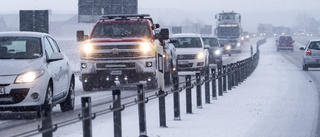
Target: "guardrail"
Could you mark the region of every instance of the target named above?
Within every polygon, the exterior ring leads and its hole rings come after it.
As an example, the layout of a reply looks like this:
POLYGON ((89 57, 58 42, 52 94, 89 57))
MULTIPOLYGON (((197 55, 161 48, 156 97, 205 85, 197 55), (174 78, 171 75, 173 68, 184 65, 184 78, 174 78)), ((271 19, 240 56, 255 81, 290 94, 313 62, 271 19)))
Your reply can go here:
POLYGON ((233 87, 237 86, 253 73, 259 62, 259 46, 267 41, 264 39, 257 41, 257 52, 250 57, 246 59, 218 67, 207 68, 204 77, 201 76, 200 72, 196 73, 195 79, 192 79, 191 75, 185 75, 185 82, 179 82, 179 77, 174 77, 171 89, 166 91, 160 90, 154 94, 147 97, 145 96, 145 92, 143 84, 137 84, 137 97, 135 100, 122 104, 121 101, 121 91, 117 89, 112 91, 113 99, 112 101, 93 106, 91 104, 91 97, 82 97, 81 100, 82 107, 81 112, 78 117, 61 122, 52 124, 52 108, 50 104, 41 106, 41 115, 42 127, 38 126, 38 128, 28 132, 19 134, 14 136, 32 136, 42 134, 43 137, 53 137, 53 132, 65 126, 76 123, 82 122, 83 132, 83 137, 92 137, 92 121, 98 116, 113 112, 114 137, 122 137, 121 118, 121 111, 128 107, 136 105, 138 106, 139 120, 139 137, 147 137, 146 116, 145 105, 148 101, 158 99, 159 101, 159 123, 160 127, 167 127, 166 122, 166 108, 165 97, 169 94, 173 94, 174 112, 174 120, 180 120, 180 91, 181 93, 184 89, 186 93, 186 113, 192 113, 192 104, 191 89, 196 87, 196 104, 197 108, 202 108, 202 94, 201 87, 204 83, 205 89, 205 103, 210 103, 211 99, 217 99, 217 96, 221 96, 233 87), (108 103, 112 103, 111 107, 93 113, 91 108, 106 104, 108 103), (211 94, 210 91, 210 82, 211 84, 211 94))

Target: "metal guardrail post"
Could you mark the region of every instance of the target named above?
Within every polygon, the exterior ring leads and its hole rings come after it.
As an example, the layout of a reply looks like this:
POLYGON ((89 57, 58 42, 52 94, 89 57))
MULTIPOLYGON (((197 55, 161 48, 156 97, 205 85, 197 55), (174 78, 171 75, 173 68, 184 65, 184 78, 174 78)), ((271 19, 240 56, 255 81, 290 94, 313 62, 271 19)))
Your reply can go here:
POLYGON ((92 115, 91 108, 91 97, 83 97, 81 98, 82 110, 82 117, 84 120, 82 121, 83 125, 83 137, 92 137, 92 124, 91 113, 92 115))
POLYGON ((41 130, 48 130, 50 131, 43 132, 42 135, 44 137, 53 137, 53 130, 49 130, 53 128, 52 123, 52 105, 50 104, 44 104, 40 106, 41 115, 42 121, 42 126, 41 130))
POLYGON ((159 113, 160 123, 160 127, 167 127, 166 122, 166 117, 165 102, 165 98, 166 94, 165 96, 165 91, 163 91, 160 87, 159 94, 159 113))
POLYGON ((145 101, 145 93, 143 88, 143 84, 138 84, 137 86, 137 90, 138 106, 139 122, 139 137, 147 137, 146 122, 145 101))
POLYGON ((209 77, 210 73, 209 70, 209 66, 206 70, 205 75, 205 101, 208 105, 210 102, 210 92, 209 77))
POLYGON ((228 90, 231 90, 232 88, 231 82, 232 80, 232 71, 231 67, 232 69, 232 64, 227 64, 227 78, 228 76, 227 80, 228 79, 227 81, 228 85, 227 83, 228 87, 228 90))
POLYGON ((187 86, 186 93, 186 113, 192 113, 192 100, 191 85, 191 75, 187 75, 185 78, 186 82, 186 88, 187 86))
POLYGON ((219 96, 223 96, 222 87, 222 66, 220 67, 218 67, 218 94, 219 96))
POLYGON ((217 77, 216 76, 216 70, 217 69, 213 68, 211 69, 211 73, 213 80, 211 81, 212 85, 212 99, 217 99, 217 94, 216 81, 217 77))
POLYGON ((227 93, 227 66, 225 65, 223 65, 223 92, 226 93, 227 93))
POLYGON ((174 105, 174 120, 181 120, 180 113, 180 93, 179 93, 180 91, 177 92, 178 89, 179 91, 179 77, 177 76, 173 78, 173 82, 174 86, 173 87, 175 92, 173 93, 174 105))
POLYGON ((114 108, 113 112, 114 126, 114 137, 122 137, 122 131, 121 127, 122 129, 121 118, 121 91, 118 89, 112 91, 113 99, 113 110, 114 108))
POLYGON ((235 85, 233 86, 238 86, 239 82, 239 75, 240 67, 240 63, 238 62, 236 62, 235 73, 235 85))
POLYGON ((201 74, 200 73, 196 73, 196 78, 197 84, 196 89, 197 103, 197 108, 202 108, 202 104, 201 93, 201 84, 200 86, 201 82, 201 74))

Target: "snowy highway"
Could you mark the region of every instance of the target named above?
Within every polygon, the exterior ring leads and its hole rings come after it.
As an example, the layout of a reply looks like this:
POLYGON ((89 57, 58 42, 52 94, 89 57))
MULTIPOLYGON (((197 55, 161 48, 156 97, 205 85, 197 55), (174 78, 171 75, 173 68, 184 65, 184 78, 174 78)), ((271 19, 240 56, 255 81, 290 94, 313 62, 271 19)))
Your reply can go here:
MULTIPOLYGON (((152 100, 146 104, 147 126, 148 136, 153 137, 167 137, 180 136, 191 137, 198 136, 209 137, 213 136, 224 137, 233 137, 235 136, 248 137, 309 136, 315 137, 320 135, 318 127, 319 124, 318 115, 319 108, 318 91, 320 91, 320 76, 319 69, 311 69, 308 71, 302 71, 301 62, 303 52, 298 49, 305 45, 295 42, 295 51, 276 51, 275 42, 275 38, 269 38, 266 43, 260 46, 260 60, 257 68, 250 77, 238 86, 233 88, 222 96, 218 96, 218 100, 211 100, 211 104, 204 104, 202 109, 197 109, 193 102, 193 114, 185 114, 185 103, 181 103, 181 121, 177 121, 173 120, 172 103, 172 94, 168 95, 166 104, 167 114, 167 122, 168 128, 160 128, 159 125, 157 100, 152 100)), ((76 118, 81 111, 81 97, 88 96, 92 97, 92 106, 106 102, 105 105, 94 108, 93 112, 108 108, 112 99, 112 89, 97 89, 91 92, 83 92, 81 83, 76 77, 76 104, 75 111, 63 113, 56 106, 53 110, 53 123, 58 123, 69 119, 76 118)), ((14 136, 35 129, 42 123, 37 120, 2 120, 0 123, 0 136, 14 136)), ((137 108, 134 106, 123 110, 123 136, 129 137, 134 136, 138 136, 138 123, 137 108)), ((113 124, 112 113, 102 115, 93 120, 93 136, 113 136, 113 124)), ((254 53, 256 49, 255 43, 259 38, 255 38, 243 46, 241 53, 236 53, 231 56, 223 55, 224 64, 235 62, 246 58, 250 56, 250 45, 253 45, 254 53)), ((63 52, 68 53, 76 72, 78 68, 77 42, 64 41, 59 41, 63 52)), ((82 122, 59 128, 52 134, 55 136, 82 136, 82 122)), ((122 97, 132 96, 136 94, 136 90, 129 87, 121 93, 122 97)), ((180 94, 181 102, 185 102, 185 91, 180 94)), ((195 92, 193 92, 193 100, 195 103, 195 92)), ((135 96, 130 99, 127 99, 122 102, 134 99, 135 96)), ((148 92, 149 96, 155 92, 148 92)))

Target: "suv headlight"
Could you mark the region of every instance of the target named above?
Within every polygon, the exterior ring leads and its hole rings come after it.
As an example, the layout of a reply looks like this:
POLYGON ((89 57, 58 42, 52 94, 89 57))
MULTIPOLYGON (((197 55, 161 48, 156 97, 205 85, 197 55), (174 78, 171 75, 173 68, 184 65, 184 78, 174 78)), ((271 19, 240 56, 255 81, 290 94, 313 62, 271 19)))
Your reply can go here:
POLYGON ((197 58, 200 59, 204 58, 204 55, 202 51, 201 53, 199 53, 197 54, 197 58))
POLYGON ((18 75, 15 81, 15 83, 30 83, 34 81, 36 79, 44 74, 44 70, 34 70, 36 71, 31 71, 18 75))
POLYGON ((221 51, 220 50, 216 50, 214 53, 216 56, 217 54, 217 56, 221 54, 221 51))

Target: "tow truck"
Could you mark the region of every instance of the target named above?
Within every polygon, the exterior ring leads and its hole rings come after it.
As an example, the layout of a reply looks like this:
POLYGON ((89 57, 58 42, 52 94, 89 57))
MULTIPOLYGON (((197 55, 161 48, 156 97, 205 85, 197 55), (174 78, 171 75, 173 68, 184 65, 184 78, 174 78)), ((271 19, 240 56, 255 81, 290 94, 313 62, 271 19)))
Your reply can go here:
MULTIPOLYGON (((81 75, 80 79, 84 91, 90 91, 94 88, 107 88, 111 86, 115 86, 115 81, 119 81, 122 84, 135 83, 141 81, 146 81, 148 89, 157 87, 156 66, 156 57, 155 52, 157 46, 164 46, 166 44, 165 40, 169 38, 169 33, 168 29, 162 29, 157 33, 156 29, 160 27, 160 24, 155 24, 148 14, 138 14, 130 15, 122 14, 120 15, 112 15, 102 16, 100 20, 94 26, 90 36, 84 35, 84 30, 77 31, 77 40, 83 43, 81 47, 80 54, 81 61, 80 66, 81 75)), ((166 74, 169 75, 175 71, 174 60, 171 55, 174 55, 172 53, 168 53, 167 57, 166 74)))

